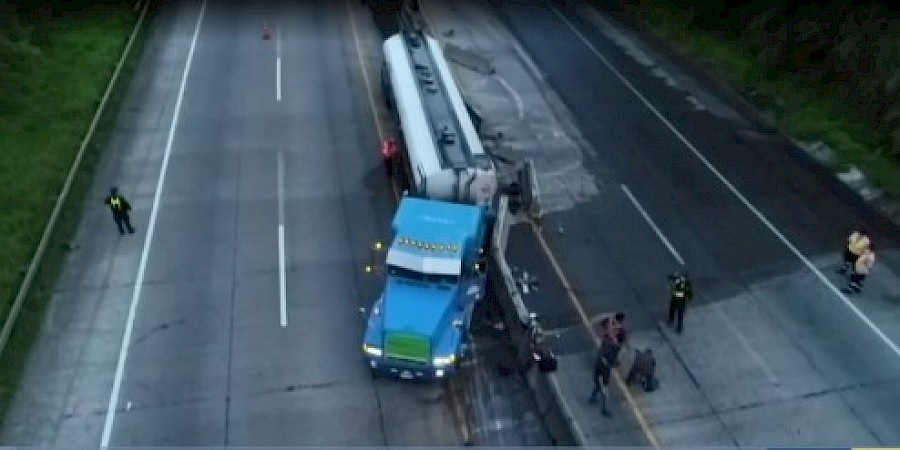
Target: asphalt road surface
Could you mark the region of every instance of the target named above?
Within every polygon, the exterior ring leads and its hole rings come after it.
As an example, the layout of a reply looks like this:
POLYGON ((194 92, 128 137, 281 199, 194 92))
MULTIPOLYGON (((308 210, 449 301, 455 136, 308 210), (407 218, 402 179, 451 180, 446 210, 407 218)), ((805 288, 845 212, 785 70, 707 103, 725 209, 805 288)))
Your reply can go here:
MULTIPOLYGON (((669 348, 680 368, 663 378, 663 390, 642 400, 664 441, 675 445, 856 444, 885 445, 900 442, 900 392, 895 388, 900 377, 900 355, 891 344, 900 342, 900 326, 896 320, 897 227, 862 207, 856 197, 779 137, 762 134, 744 120, 711 99, 704 106, 686 100, 686 91, 666 78, 664 64, 641 64, 646 57, 618 36, 601 33, 602 26, 583 8, 555 6, 542 2, 500 1, 507 23, 573 115, 590 146, 584 153, 584 164, 597 180, 599 192, 573 209, 544 217, 544 234, 590 317, 613 308, 626 310, 633 333, 656 336, 654 345, 669 348), (844 299, 835 287, 844 287, 834 271, 849 227, 865 223, 879 248, 879 272, 869 277, 866 294, 844 299), (692 275, 697 297, 689 309, 685 333, 678 337, 665 328, 666 276, 683 262, 692 275), (737 196, 696 154, 702 155, 743 197, 737 196), (608 61, 628 83, 623 82, 602 60, 608 61), (867 319, 859 318, 848 303, 867 319), (744 201, 751 203, 762 219, 744 201)), ((543 315, 551 327, 563 329, 578 324, 578 317, 565 301, 555 301, 543 315)), ((510 246, 537 248, 532 236, 510 239, 510 246)), ((544 283, 544 297, 559 300, 569 295, 565 291, 547 292, 555 283, 544 283)), ((555 276, 550 267, 542 272, 546 278, 555 276)), ((612 441, 636 442, 612 436, 612 441)))
POLYGON ((151 22, 146 43, 108 154, 91 194, 97 200, 88 208, 71 255, 2 435, 5 444, 95 447, 101 443, 105 424, 110 445, 461 445, 459 401, 440 385, 419 385, 372 379, 360 356, 361 321, 357 308, 369 305, 380 284, 361 273, 372 241, 385 237, 395 201, 379 167, 376 133, 348 13, 366 14, 358 3, 324 2, 165 1, 151 22), (101 201, 110 184, 117 184, 134 206, 135 235, 119 237, 101 201), (134 298, 138 301, 124 371, 116 375, 129 308, 134 298), (113 386, 119 384, 112 415, 106 412, 113 386), (157 185, 167 152, 166 170, 158 191, 157 185), (173 114, 179 118, 169 143, 173 114))

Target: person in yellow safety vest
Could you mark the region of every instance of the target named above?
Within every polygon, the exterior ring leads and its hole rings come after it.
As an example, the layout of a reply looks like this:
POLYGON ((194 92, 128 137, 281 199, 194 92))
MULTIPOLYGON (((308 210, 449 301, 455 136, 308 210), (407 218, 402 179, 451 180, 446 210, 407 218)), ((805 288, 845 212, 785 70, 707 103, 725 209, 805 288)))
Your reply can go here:
POLYGON ((132 208, 125 198, 125 197, 118 193, 118 189, 115 187, 111 187, 110 194, 105 200, 105 204, 110 207, 113 217, 121 235, 125 235, 125 228, 127 228, 129 234, 134 234, 134 229, 130 222, 129 212, 132 208))
POLYGON ((850 271, 857 260, 864 250, 870 247, 871 243, 866 230, 861 228, 857 231, 853 231, 848 238, 848 243, 844 250, 843 259, 844 262, 842 267, 836 271, 838 273, 843 275, 850 271))
POLYGON ((853 269, 850 275, 847 288, 843 289, 845 293, 860 293, 862 289, 862 283, 865 278, 874 264, 875 258, 873 249, 869 246, 863 250, 853 265, 853 269))
POLYGON ((684 313, 687 302, 692 299, 692 290, 691 283, 686 274, 673 274, 668 277, 672 282, 670 290, 670 303, 667 322, 669 326, 675 323, 675 330, 676 334, 681 334, 682 330, 684 313))

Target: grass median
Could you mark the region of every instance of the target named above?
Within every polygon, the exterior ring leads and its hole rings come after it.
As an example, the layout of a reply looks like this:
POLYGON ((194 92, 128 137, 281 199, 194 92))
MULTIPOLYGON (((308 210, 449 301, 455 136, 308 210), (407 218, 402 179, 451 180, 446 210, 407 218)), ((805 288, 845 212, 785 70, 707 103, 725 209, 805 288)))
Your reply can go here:
POLYGON ((832 168, 838 171, 846 171, 851 163, 856 166, 872 181, 894 199, 900 199, 900 161, 890 156, 874 124, 856 114, 828 84, 813 86, 800 80, 797 74, 768 69, 760 61, 759 56, 736 39, 700 29, 691 23, 688 14, 660 1, 641 1, 639 18, 660 38, 666 41, 679 53, 709 69, 740 92, 756 91, 751 101, 761 108, 778 110, 778 128, 786 134, 806 142, 822 141, 834 151, 835 159, 832 168))
MULTIPOLYGON (((5 83, 0 101, 0 320, 5 320, 71 166, 140 12, 127 2, 84 7, 79 10, 38 15, 20 11, 18 29, 30 31, 31 42, 4 56, 13 63, 2 67, 5 83)), ((131 48, 131 53, 85 155, 29 293, 0 361, 0 418, 4 419, 21 375, 31 344, 39 330, 56 281, 79 220, 85 193, 93 178, 94 169, 108 141, 136 56, 140 52, 142 41, 140 34, 131 48)))

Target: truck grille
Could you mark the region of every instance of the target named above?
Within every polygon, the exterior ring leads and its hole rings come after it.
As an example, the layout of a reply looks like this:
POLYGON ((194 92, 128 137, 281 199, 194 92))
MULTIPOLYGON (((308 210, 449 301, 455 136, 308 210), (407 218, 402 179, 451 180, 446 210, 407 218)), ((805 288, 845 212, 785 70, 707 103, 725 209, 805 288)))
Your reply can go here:
POLYGON ((430 350, 430 343, 428 339, 422 336, 413 333, 393 332, 387 332, 385 342, 385 354, 387 357, 427 364, 429 360, 430 350))

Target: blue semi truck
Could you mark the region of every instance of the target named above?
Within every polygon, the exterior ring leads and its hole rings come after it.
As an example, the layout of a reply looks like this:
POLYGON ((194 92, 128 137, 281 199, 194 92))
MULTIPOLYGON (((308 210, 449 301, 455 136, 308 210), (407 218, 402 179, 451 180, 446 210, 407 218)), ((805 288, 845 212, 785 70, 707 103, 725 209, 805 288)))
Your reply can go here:
POLYGON ((385 373, 405 379, 420 378, 440 378, 452 375, 462 356, 475 303, 484 296, 486 280, 483 257, 486 232, 485 209, 477 206, 404 196, 392 222, 392 234, 385 261, 386 273, 384 290, 371 309, 364 336, 363 349, 367 362, 376 374, 385 373))
POLYGON ((385 373, 405 378, 443 378, 453 374, 463 354, 475 303, 485 295, 486 283, 485 266, 486 244, 496 207, 498 179, 491 157, 483 148, 467 107, 456 85, 439 43, 422 31, 408 28, 384 41, 383 47, 385 62, 381 73, 386 103, 401 131, 397 151, 382 152, 388 173, 404 192, 392 223, 392 232, 386 258, 385 287, 369 312, 362 346, 366 361, 375 373, 385 373))

